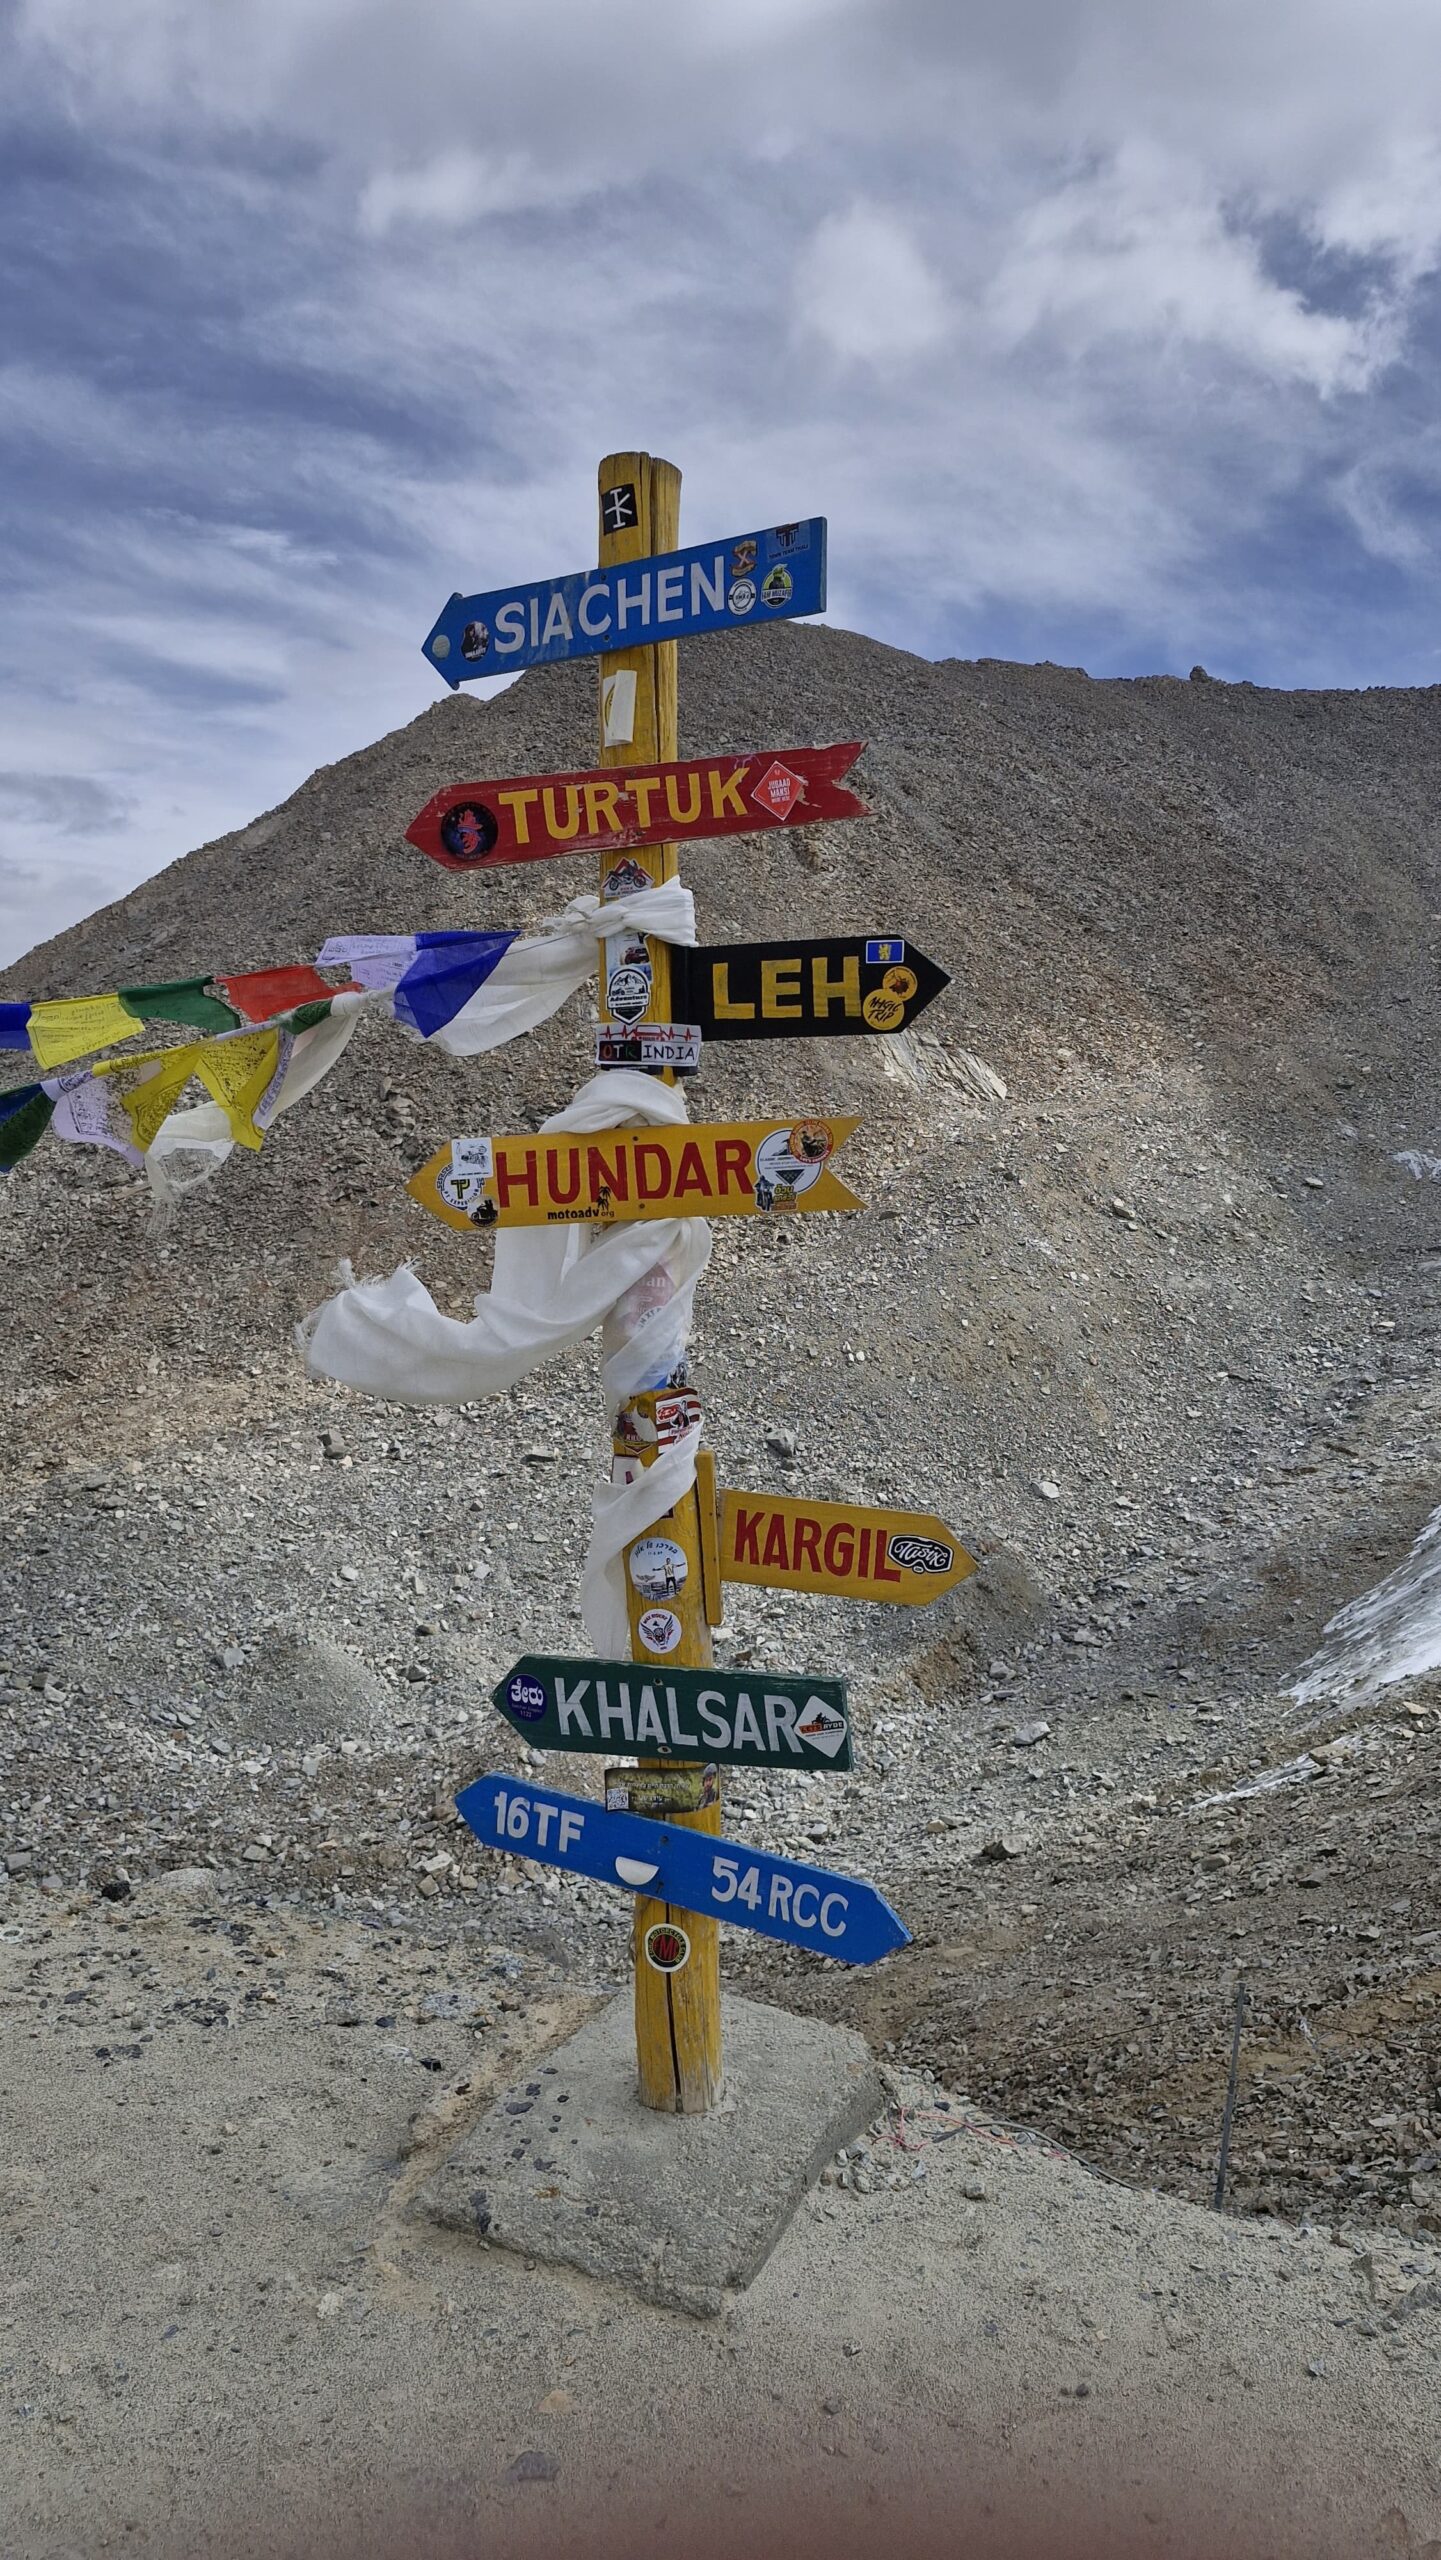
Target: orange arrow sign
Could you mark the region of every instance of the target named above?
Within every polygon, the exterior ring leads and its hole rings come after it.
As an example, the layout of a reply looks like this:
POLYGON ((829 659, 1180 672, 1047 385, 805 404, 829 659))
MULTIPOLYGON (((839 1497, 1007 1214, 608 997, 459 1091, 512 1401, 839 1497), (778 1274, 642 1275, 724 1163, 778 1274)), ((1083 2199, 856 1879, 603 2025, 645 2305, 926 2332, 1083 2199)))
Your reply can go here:
POLYGON ((976 1570, 976 1561, 938 1516, 725 1491, 721 1499, 720 1568, 722 1579, 813 1593, 916 1605, 932 1602, 976 1570))
POLYGON ((854 1210, 865 1205, 830 1171, 830 1160, 859 1124, 857 1116, 672 1127, 456 1139, 429 1160, 406 1187, 431 1214, 460 1231, 496 1225, 594 1224, 686 1216, 723 1216, 854 1210))

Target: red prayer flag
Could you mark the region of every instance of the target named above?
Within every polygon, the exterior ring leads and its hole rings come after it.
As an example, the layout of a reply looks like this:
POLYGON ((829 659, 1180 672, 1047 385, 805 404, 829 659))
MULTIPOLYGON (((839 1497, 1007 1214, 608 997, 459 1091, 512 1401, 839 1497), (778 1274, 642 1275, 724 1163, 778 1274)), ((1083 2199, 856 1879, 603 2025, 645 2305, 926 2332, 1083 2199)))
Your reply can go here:
POLYGON ((331 998, 336 993, 354 991, 353 980, 342 988, 326 980, 312 967, 305 965, 254 972, 213 980, 238 1014, 248 1022, 262 1023, 307 1004, 331 998))

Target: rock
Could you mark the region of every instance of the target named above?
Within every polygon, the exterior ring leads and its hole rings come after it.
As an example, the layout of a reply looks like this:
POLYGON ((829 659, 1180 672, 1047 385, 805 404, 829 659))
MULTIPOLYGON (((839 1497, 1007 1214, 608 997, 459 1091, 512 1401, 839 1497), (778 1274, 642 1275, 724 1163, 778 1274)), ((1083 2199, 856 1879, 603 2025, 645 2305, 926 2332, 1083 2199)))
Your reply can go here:
POLYGON ((987 1840, 977 1854, 978 1861, 998 1863, 1019 1858, 1023 1853, 1022 1845, 1014 1834, 998 1833, 987 1840))
POLYGON ((1059 1500, 1061 1491, 1060 1485, 1052 1478, 1038 1478, 1032 1481, 1031 1489, 1040 1498, 1049 1502, 1059 1500))
POLYGON ((793 1461, 797 1453, 797 1445, 794 1433, 783 1426, 773 1425, 764 1434, 764 1446, 782 1461, 793 1461))
POLYGON ((334 1427, 322 1428, 319 1437, 321 1448, 326 1460, 337 1461, 349 1454, 342 1434, 334 1427))
POLYGON ((243 1648, 232 1644, 222 1648, 217 1658, 221 1668, 226 1671, 234 1671, 243 1668, 247 1658, 243 1648))
POLYGON ((222 1873, 206 1867, 186 1866, 169 1870, 152 1879, 146 1889, 148 1895, 178 1900, 206 1898, 216 1893, 222 1881, 222 1873))
POLYGON ((514 2484, 555 2481, 560 2475, 561 2466, 557 2456, 537 2450, 526 2450, 519 2454, 502 2475, 506 2484, 514 2484))
POLYGON ((1042 1717, 1014 1728, 1010 1738, 1013 1747, 1031 1748, 1051 1734, 1050 1722, 1042 1717))
POLYGON ((524 1453, 525 1462, 534 1465, 555 1463, 558 1454, 554 1448, 537 1445, 526 1449, 524 1453))
POLYGON ((385 1687, 366 1663, 330 1639, 273 1630, 262 1637, 235 1692, 230 1712, 233 1728, 245 1742, 262 1742, 281 1747, 344 1736, 378 1740, 388 1735, 392 1719, 385 1687))

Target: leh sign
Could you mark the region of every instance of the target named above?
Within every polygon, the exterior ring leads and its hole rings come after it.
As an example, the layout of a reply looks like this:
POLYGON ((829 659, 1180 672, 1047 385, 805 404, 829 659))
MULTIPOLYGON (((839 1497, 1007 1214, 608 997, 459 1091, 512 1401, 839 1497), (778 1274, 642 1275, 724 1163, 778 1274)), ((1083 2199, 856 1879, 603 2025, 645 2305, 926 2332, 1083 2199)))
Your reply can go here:
POLYGON ((811 1036, 893 1034, 909 1026, 950 982, 947 973, 903 937, 868 935, 674 949, 671 962, 672 1004, 706 1041, 811 1036))
POLYGON ((477 1227, 633 1221, 683 1216, 730 1216, 854 1210, 863 1205, 830 1170, 830 1160, 859 1124, 856 1116, 606 1131, 589 1137, 570 1134, 457 1139, 430 1159, 408 1185, 410 1195, 435 1216, 463 1233, 477 1227))

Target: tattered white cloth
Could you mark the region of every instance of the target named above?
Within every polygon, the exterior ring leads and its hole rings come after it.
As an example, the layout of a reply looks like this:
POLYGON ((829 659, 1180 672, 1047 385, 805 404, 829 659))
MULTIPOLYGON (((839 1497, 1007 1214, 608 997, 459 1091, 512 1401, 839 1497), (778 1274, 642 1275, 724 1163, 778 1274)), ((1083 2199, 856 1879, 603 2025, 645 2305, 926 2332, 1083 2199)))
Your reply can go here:
MULTIPOLYGON (((672 1377, 685 1350, 696 1287, 712 1250, 709 1224, 698 1218, 579 1227, 497 1229, 492 1281, 468 1321, 444 1315, 408 1264, 381 1282, 357 1282, 343 1266, 341 1291, 304 1321, 298 1332, 310 1372, 388 1400, 413 1404, 458 1404, 503 1391, 548 1359, 605 1325, 602 1385, 611 1419, 631 1394, 672 1377)), ((609 1656, 628 1654, 629 1640, 621 1556, 625 1545, 664 1516, 694 1483, 697 1432, 660 1453, 629 1485, 602 1484, 594 1496, 592 1534, 582 1581, 582 1606, 591 1643, 609 1656)), ((688 1118, 683 1092, 635 1071, 614 1070, 591 1077, 566 1108, 541 1124, 545 1133, 593 1132, 620 1126, 681 1124, 688 1118)))

